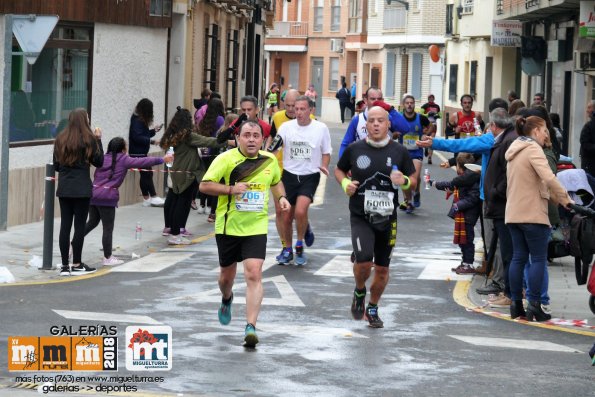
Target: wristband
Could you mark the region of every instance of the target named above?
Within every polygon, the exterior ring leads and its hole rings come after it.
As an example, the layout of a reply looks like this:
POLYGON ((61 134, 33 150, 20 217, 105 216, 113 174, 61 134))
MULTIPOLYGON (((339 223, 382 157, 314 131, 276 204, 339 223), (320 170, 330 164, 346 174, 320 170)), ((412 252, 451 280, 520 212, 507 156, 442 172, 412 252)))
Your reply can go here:
POLYGON ((341 185, 345 193, 347 193, 347 187, 351 182, 352 181, 348 178, 346 177, 341 181, 341 185))
POLYGON ((232 195, 232 187, 230 184, 229 189, 228 195, 232 195))
POLYGON ((279 203, 282 198, 283 198, 287 199, 288 198, 284 195, 282 195, 277 199, 279 203))
POLYGON ((404 190, 408 190, 410 187, 410 178, 406 176, 403 176, 406 181, 406 183, 402 184, 401 187, 404 190))

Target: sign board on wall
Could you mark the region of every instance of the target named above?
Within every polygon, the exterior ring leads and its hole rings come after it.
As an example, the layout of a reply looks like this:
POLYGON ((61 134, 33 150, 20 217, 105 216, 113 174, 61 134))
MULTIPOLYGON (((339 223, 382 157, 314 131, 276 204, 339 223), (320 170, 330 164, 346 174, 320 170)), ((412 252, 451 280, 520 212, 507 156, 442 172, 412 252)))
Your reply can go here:
POLYGON ((580 1, 579 24, 579 37, 584 38, 595 38, 595 1, 580 1))
POLYGON ((491 40, 491 46, 500 47, 521 47, 522 26, 522 22, 517 20, 494 20, 493 22, 491 40))

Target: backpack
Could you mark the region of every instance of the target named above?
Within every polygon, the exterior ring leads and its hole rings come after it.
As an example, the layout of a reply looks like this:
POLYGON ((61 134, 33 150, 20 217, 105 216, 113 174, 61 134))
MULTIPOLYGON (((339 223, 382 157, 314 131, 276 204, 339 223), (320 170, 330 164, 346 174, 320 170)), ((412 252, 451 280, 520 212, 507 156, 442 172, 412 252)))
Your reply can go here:
POLYGON ((595 222, 592 218, 582 216, 577 214, 571 219, 570 230, 570 253, 575 259, 575 272, 578 285, 584 285, 587 281, 589 270, 589 266, 593 259, 593 255, 595 252, 595 222))

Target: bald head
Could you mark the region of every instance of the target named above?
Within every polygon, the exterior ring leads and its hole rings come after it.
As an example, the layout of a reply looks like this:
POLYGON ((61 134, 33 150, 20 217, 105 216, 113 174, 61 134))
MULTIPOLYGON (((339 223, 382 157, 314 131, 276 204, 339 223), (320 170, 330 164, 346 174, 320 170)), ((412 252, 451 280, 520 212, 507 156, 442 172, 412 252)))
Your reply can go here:
POLYGON ((390 124, 388 112, 381 107, 377 106, 374 106, 368 109, 368 116, 366 126, 368 137, 374 141, 382 141, 387 137, 389 129, 390 124))
POLYGON ((285 108, 287 116, 291 118, 295 118, 295 104, 296 100, 300 95, 299 91, 298 91, 294 89, 289 89, 286 94, 284 102, 285 104, 285 108))

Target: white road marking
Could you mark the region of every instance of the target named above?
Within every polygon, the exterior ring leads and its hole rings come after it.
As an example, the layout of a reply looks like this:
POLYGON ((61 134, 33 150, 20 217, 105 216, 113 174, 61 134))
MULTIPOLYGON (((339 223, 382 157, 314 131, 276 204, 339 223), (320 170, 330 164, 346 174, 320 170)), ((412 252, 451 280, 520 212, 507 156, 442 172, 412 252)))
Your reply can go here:
POLYGON ((336 256, 329 261, 313 274, 319 276, 342 277, 353 277, 353 268, 350 260, 350 256, 336 256))
POLYGON ((256 327, 259 332, 268 333, 274 333, 294 335, 302 335, 306 334, 348 338, 369 338, 366 336, 344 328, 333 328, 320 326, 298 325, 293 324, 287 325, 276 323, 261 323, 259 322, 256 327))
POLYGON ((58 310, 52 309, 55 313, 65 318, 70 319, 84 320, 96 322, 119 322, 131 324, 162 324, 162 323, 150 317, 141 315, 121 314, 97 312, 70 311, 68 310, 58 310))
POLYGON ((126 263, 120 266, 113 267, 112 272, 128 272, 143 273, 158 272, 176 264, 191 257, 194 253, 190 252, 168 252, 164 253, 161 252, 157 253, 152 253, 144 257, 126 263))
POLYGON ((574 353, 583 353, 580 351, 566 346, 544 341, 525 340, 515 339, 481 337, 475 337, 456 335, 449 335, 450 337, 476 346, 509 348, 531 350, 559 352, 574 353))
MULTIPOLYGON (((264 284, 265 294, 262 304, 264 305, 281 306, 304 307, 305 305, 298 296, 287 280, 283 275, 262 279, 263 284, 272 283, 277 289, 281 297, 277 298, 267 297, 266 288, 264 284)), ((198 303, 211 302, 221 302, 221 293, 218 287, 216 288, 195 294, 171 298, 167 300, 179 300, 194 301, 198 303)), ((237 295, 239 291, 243 291, 246 287, 246 283, 238 283, 234 285, 234 303, 245 304, 246 302, 245 297, 237 295)))
POLYGON ((432 260, 434 261, 428 263, 428 264, 420 274, 417 279, 428 280, 472 280, 472 275, 459 275, 455 273, 450 269, 453 267, 457 267, 460 263, 456 261, 441 260, 443 261, 432 260))

